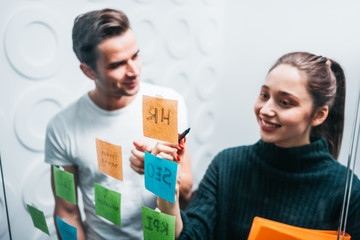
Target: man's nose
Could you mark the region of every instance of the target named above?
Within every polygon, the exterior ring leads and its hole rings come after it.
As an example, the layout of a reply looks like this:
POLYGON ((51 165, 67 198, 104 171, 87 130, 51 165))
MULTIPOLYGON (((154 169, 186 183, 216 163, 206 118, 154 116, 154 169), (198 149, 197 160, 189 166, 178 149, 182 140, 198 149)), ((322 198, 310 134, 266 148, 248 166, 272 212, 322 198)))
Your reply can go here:
POLYGON ((140 67, 136 62, 131 60, 131 61, 128 62, 127 67, 127 76, 129 76, 130 77, 139 75, 140 71, 140 67))

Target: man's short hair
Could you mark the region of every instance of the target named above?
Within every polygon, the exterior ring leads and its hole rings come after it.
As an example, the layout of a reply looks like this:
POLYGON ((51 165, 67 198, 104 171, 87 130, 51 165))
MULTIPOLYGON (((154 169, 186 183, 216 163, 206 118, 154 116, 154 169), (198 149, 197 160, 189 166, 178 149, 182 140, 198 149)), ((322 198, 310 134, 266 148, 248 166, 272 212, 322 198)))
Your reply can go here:
POLYGON ((96 49, 99 44, 106 39, 114 36, 118 36, 123 34, 130 28, 130 24, 128 19, 124 12, 118 10, 112 9, 105 9, 92 11, 82 14, 76 17, 73 28, 72 33, 73 49, 77 57, 81 62, 86 64, 96 71, 97 52, 96 49))

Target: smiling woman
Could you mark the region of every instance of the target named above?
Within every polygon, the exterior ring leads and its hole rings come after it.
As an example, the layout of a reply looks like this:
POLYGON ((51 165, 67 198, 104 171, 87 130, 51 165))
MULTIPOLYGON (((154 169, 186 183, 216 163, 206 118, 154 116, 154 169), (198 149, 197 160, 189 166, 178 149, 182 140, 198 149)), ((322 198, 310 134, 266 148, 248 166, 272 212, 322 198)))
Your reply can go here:
MULTIPOLYGON (((220 152, 210 164, 195 196, 185 212, 179 210, 177 200, 172 204, 158 197, 158 208, 163 212, 176 216, 176 238, 181 239, 247 239, 254 217, 260 217, 286 224, 309 229, 334 230, 338 229, 343 197, 343 186, 346 176, 346 168, 335 160, 340 149, 343 128, 345 89, 345 79, 343 71, 338 63, 330 59, 304 52, 294 52, 282 56, 269 71, 254 107, 262 138, 254 145, 234 147, 220 152)), ((352 239, 360 239, 360 180, 354 176, 352 192, 346 228, 352 239)), ((157 148, 163 148, 158 143, 157 148)))
POLYGON ((261 138, 267 142, 272 142, 281 147, 295 146, 299 146, 310 143, 310 135, 313 107, 312 98, 306 88, 306 76, 296 68, 287 64, 283 64, 273 69, 268 75, 262 88, 254 107, 255 113, 260 126, 260 130, 261 138))

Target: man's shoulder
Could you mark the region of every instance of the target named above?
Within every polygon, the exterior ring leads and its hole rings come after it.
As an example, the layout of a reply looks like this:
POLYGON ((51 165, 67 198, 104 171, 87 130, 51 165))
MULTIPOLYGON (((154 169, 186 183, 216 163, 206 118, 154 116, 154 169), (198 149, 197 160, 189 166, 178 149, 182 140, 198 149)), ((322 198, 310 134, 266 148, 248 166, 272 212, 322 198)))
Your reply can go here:
POLYGON ((56 125, 60 123, 58 122, 63 122, 63 123, 75 121, 77 118, 76 116, 79 110, 79 107, 80 109, 82 104, 83 106, 85 99, 85 95, 83 95, 83 96, 74 101, 54 115, 49 122, 49 125, 56 125))

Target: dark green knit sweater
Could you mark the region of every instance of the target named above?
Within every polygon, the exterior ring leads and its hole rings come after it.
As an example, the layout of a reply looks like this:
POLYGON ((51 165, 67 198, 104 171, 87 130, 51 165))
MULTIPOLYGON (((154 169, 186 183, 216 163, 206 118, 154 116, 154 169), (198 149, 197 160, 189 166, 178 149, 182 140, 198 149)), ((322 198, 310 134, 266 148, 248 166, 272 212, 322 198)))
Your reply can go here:
MULTIPOLYGON (((261 140, 254 145, 237 147, 224 150, 217 155, 210 165, 204 177, 194 198, 185 212, 181 212, 184 226, 180 239, 247 239, 254 216, 257 216, 300 227, 312 229, 337 230, 338 226, 343 196, 346 168, 333 159, 328 150, 325 138, 312 139, 312 143, 304 146, 291 148, 281 148, 261 140)), ((346 231, 352 236, 352 240, 360 240, 360 180, 354 176, 348 223, 346 231)))

